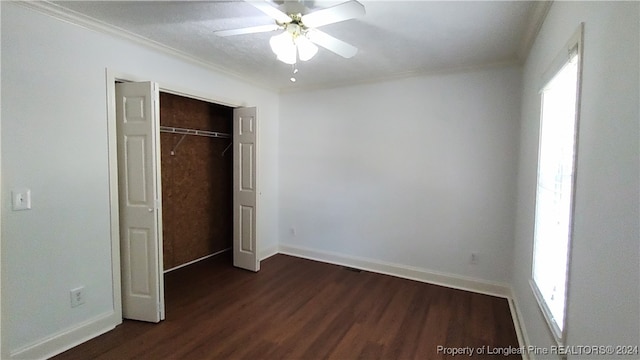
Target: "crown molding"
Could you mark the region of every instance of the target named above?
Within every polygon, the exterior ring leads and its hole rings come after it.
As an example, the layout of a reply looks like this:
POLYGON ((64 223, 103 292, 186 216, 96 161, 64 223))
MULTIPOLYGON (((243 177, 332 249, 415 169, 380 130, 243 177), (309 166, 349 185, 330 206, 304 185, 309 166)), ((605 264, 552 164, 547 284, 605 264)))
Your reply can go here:
POLYGON ((439 69, 417 69, 384 76, 368 78, 364 80, 331 82, 311 85, 306 86, 300 83, 293 85, 278 87, 270 86, 205 60, 110 24, 66 8, 46 0, 41 1, 19 1, 13 2, 22 6, 80 27, 126 40, 195 65, 221 74, 255 87, 265 90, 280 93, 286 93, 321 90, 385 82, 407 78, 469 72, 503 67, 520 66, 524 63, 550 8, 553 1, 536 1, 515 58, 500 62, 468 66, 439 69))
POLYGON ((123 39, 170 56, 174 57, 194 65, 219 73, 223 75, 259 88, 269 91, 278 92, 278 88, 270 87, 213 63, 191 55, 187 53, 133 33, 118 27, 53 3, 48 0, 41 1, 20 1, 12 2, 27 8, 55 18, 74 25, 93 31, 123 39))
POLYGON ((494 69, 517 67, 522 67, 522 62, 518 59, 505 60, 507 61, 488 63, 468 66, 452 67, 437 69, 419 69, 392 74, 384 76, 372 77, 362 80, 356 80, 336 82, 330 82, 312 85, 305 85, 297 84, 284 87, 280 89, 279 94, 285 94, 303 91, 312 91, 327 90, 331 89, 382 83, 411 78, 458 74, 475 72, 494 69))
POLYGON ((543 1, 536 1, 533 6, 532 13, 527 24, 523 37, 522 37, 520 46, 517 53, 519 60, 523 63, 525 62, 541 28, 545 20, 553 1, 554 0, 547 0, 543 1))

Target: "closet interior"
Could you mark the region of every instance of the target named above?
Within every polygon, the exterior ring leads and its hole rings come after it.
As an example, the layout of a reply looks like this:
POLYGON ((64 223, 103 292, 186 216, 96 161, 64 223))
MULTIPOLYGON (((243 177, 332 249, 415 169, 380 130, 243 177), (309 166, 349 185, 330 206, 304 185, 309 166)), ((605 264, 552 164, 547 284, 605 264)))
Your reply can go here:
POLYGON ((232 136, 233 108, 168 93, 160 92, 160 134, 162 190, 163 259, 165 272, 222 252, 232 248, 233 226, 233 171, 232 136))

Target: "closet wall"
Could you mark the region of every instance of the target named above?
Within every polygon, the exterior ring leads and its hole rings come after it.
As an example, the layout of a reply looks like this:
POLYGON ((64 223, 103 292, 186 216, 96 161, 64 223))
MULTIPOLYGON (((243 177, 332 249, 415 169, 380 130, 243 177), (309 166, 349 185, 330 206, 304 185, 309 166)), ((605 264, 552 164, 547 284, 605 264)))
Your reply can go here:
MULTIPOLYGON (((232 148, 227 148, 232 139, 224 139, 191 135, 187 135, 180 141, 184 135, 161 132, 161 157, 163 218, 164 270, 169 269, 217 252, 232 247, 232 169, 232 148)), ((164 126, 221 132, 231 134, 232 130, 233 108, 166 93, 160 93, 160 125, 164 126)))

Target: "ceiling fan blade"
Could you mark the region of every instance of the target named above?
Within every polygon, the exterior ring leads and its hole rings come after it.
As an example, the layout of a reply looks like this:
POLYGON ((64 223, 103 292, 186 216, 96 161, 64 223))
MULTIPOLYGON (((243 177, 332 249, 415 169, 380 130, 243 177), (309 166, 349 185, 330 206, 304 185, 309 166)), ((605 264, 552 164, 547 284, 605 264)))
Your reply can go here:
POLYGON ((353 0, 335 6, 320 10, 304 15, 301 20, 305 26, 313 28, 354 18, 365 15, 365 7, 357 1, 353 0))
POLYGON ((265 25, 236 29, 216 31, 213 33, 218 36, 223 37, 238 35, 247 34, 266 32, 274 31, 280 29, 280 26, 275 24, 271 25, 265 25))
POLYGON ((288 23, 292 21, 291 17, 286 14, 280 10, 272 6, 264 0, 260 1, 250 0, 245 0, 245 1, 277 21, 283 23, 288 23))
POLYGON ((355 47, 345 42, 316 29, 310 29, 307 33, 308 38, 314 43, 345 58, 350 58, 356 55, 359 50, 355 47))

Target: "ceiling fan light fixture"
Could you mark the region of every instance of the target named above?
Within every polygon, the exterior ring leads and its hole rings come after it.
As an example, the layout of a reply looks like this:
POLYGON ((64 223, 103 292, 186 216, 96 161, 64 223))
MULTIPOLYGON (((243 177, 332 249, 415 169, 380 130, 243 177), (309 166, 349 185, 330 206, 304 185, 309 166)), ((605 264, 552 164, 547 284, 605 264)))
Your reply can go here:
POLYGON ((271 37, 270 45, 278 60, 288 64, 295 65, 298 59, 302 61, 307 61, 314 57, 318 50, 319 46, 347 59, 356 55, 358 48, 316 29, 317 27, 348 20, 365 15, 365 6, 356 0, 349 0, 340 4, 315 11, 311 11, 303 4, 304 0, 291 1, 259 0, 243 0, 275 20, 275 24, 254 26, 237 29, 214 31, 215 34, 222 37, 238 35, 268 32, 278 30, 283 30, 281 34, 271 37), (277 6, 283 3, 282 10, 277 6), (294 11, 288 14, 284 11, 294 11), (300 4, 287 4, 291 2, 300 4))
POLYGON ((307 61, 314 57, 318 51, 318 47, 314 44, 305 36, 301 35, 295 39, 295 43, 297 47, 299 57, 301 61, 307 61))
POLYGON ((307 61, 314 57, 318 51, 318 47, 306 36, 306 32, 304 26, 294 23, 284 25, 284 30, 281 34, 271 37, 270 44, 272 51, 277 55, 277 59, 288 64, 295 64, 298 58, 302 61, 307 61))
POLYGON ((289 32, 285 31, 278 35, 271 37, 270 41, 270 45, 273 52, 277 55, 277 59, 285 63, 290 64, 295 64, 297 56, 297 49, 293 39, 289 32))

